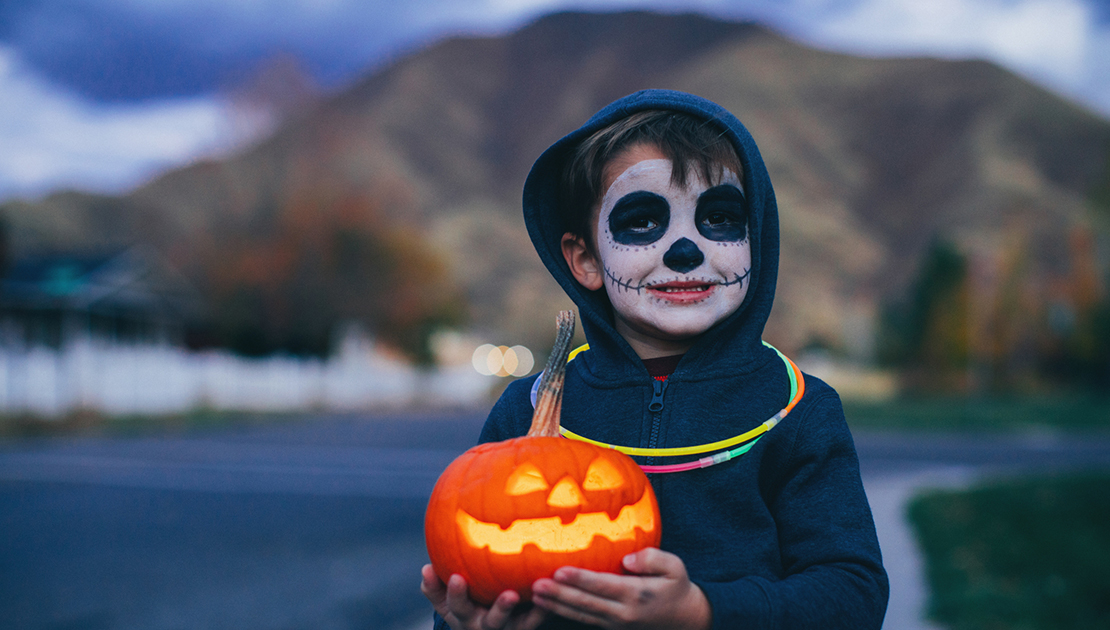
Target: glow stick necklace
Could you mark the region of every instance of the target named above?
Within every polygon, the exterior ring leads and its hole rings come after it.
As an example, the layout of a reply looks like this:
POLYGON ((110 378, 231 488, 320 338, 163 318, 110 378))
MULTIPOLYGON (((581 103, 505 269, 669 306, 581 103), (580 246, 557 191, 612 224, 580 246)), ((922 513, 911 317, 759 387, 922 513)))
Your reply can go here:
MULTIPOLYGON (((804 378, 796 364, 777 349, 764 341, 763 344, 776 352, 786 367, 791 387, 791 396, 787 405, 773 416, 756 428, 728 439, 694 446, 667 448, 642 448, 614 445, 590 439, 574 433, 561 426, 560 431, 564 437, 590 443, 605 448, 616 450, 629 455, 666 457, 670 456, 693 455, 731 447, 740 444, 737 448, 730 450, 723 450, 710 456, 684 463, 665 465, 639 465, 647 473, 670 473, 704 468, 731 460, 748 452, 764 434, 776 426, 796 405, 804 395, 805 387, 804 378)), ((568 362, 581 352, 588 350, 589 346, 585 344, 571 352, 568 358, 568 362)))

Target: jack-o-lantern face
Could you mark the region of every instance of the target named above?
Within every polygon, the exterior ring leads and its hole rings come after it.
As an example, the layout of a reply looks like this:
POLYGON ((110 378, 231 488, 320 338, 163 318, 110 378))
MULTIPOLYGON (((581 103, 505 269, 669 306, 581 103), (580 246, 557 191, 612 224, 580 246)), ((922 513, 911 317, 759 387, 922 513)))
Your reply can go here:
POLYGON ((546 505, 557 515, 515 519, 504 529, 496 523, 483 522, 460 507, 455 514, 458 528, 467 544, 474 548, 487 548, 492 553, 506 555, 520 554, 527 543, 546 553, 570 553, 588 549, 597 535, 611 541, 635 540, 637 525, 642 529, 654 530, 654 514, 651 494, 644 492, 636 503, 623 503, 603 500, 602 508, 620 504, 619 512, 614 516, 604 511, 579 511, 569 523, 564 523, 566 510, 588 510, 590 503, 586 494, 599 492, 621 496, 631 484, 610 460, 599 457, 592 461, 581 484, 569 474, 562 477, 552 486, 534 464, 526 462, 520 465, 510 474, 505 487, 505 495, 517 497, 539 493, 546 498, 546 505))
POLYGON ((472 598, 489 604, 503 590, 512 589, 529 598, 532 581, 552 574, 560 566, 573 565, 600 571, 619 572, 623 555, 660 543, 659 513, 653 491, 644 474, 630 458, 618 452, 560 438, 534 437, 478 446, 463 454, 445 470, 434 490, 425 519, 429 555, 441 580, 457 572, 467 578, 472 598))

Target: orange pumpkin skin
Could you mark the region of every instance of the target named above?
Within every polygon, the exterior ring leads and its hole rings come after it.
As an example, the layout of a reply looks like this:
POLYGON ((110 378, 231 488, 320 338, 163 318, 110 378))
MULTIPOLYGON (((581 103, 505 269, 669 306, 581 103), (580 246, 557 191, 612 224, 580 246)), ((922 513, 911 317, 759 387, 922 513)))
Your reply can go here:
POLYGON ((652 487, 639 466, 625 454, 577 441, 556 437, 526 437, 472 447, 449 465, 436 483, 426 512, 425 527, 427 549, 435 572, 445 583, 452 574, 460 574, 467 580, 471 599, 489 605, 504 590, 516 590, 524 600, 530 599, 532 582, 542 577, 550 577, 560 566, 575 566, 596 571, 621 573, 621 558, 630 553, 659 545, 661 533, 659 510, 652 487))

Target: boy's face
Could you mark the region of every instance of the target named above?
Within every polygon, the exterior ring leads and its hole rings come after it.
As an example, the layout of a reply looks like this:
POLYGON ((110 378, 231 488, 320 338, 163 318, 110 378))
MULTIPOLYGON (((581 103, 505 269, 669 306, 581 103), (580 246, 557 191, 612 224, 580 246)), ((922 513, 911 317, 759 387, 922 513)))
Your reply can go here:
POLYGON ((705 182, 697 169, 691 169, 684 188, 673 185, 671 179, 672 163, 653 145, 635 145, 621 153, 607 166, 596 226, 598 261, 604 286, 614 308, 618 332, 645 341, 680 342, 698 336, 737 310, 748 292, 751 258, 747 211, 737 174, 725 170, 720 181, 705 182))

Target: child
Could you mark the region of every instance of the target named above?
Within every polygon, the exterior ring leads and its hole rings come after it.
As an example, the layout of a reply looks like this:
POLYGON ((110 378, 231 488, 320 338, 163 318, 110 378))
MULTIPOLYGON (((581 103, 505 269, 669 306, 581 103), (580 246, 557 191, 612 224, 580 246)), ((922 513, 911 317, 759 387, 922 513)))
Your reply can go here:
MULTIPOLYGON (((534 583, 533 606, 519 606, 516 592, 505 592, 488 609, 470 601, 461 575, 443 584, 426 565, 421 588, 436 608, 436 628, 556 628, 591 627, 731 629, 879 629, 885 612, 888 585, 851 438, 836 391, 812 376, 804 376, 804 390, 792 386, 789 364, 760 339, 775 293, 779 243, 776 201, 755 142, 737 119, 710 101, 682 93, 649 89, 616 101, 545 152, 536 162, 524 187, 524 213, 529 234, 543 262, 577 305, 589 347, 568 364, 562 410, 562 426, 574 434, 608 444, 640 448, 649 456, 636 458, 650 473, 662 515, 663 544, 625 557, 626 575, 599 574, 568 567, 534 583), (778 424, 729 458, 703 468, 673 466, 731 448, 674 458, 672 448, 707 445, 749 432, 782 411, 799 391, 805 392, 778 424)), ((532 378, 513 382, 492 410, 480 438, 484 443, 522 436, 530 425, 532 378)))

